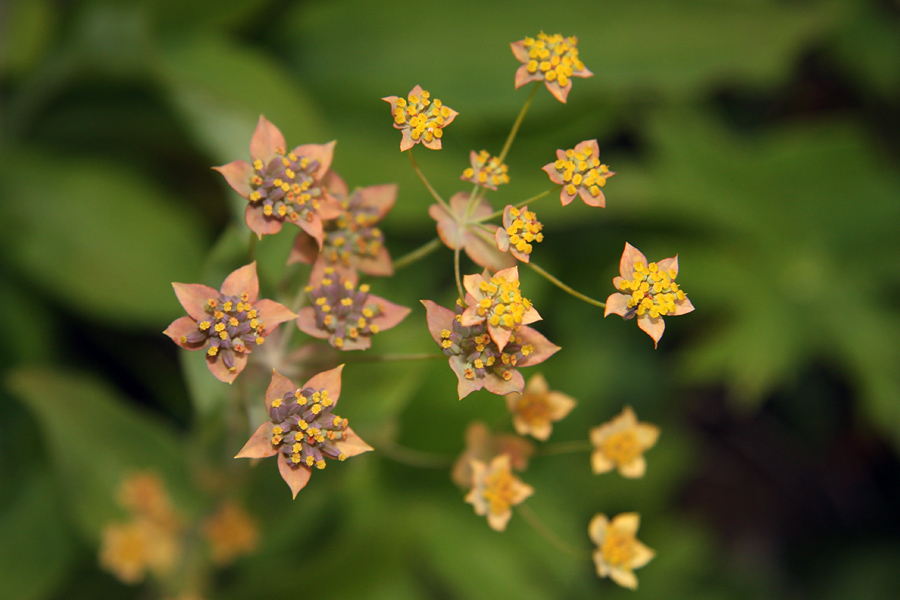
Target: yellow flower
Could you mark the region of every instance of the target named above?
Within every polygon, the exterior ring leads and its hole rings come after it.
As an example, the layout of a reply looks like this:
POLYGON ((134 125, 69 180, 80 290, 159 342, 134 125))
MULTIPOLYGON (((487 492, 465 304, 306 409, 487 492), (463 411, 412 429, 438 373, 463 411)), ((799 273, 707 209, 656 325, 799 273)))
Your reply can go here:
POLYGON ((542 81, 557 100, 564 103, 572 86, 571 77, 587 78, 594 74, 584 66, 578 55, 577 38, 573 36, 565 37, 559 34, 548 35, 542 32, 535 38, 527 37, 510 45, 514 55, 522 63, 515 75, 515 85, 516 89, 532 81, 542 81))
POLYGON ((513 423, 518 435, 529 435, 541 441, 547 441, 552 431, 552 422, 561 420, 573 409, 576 403, 574 399, 562 393, 550 390, 547 382, 542 374, 536 374, 529 379, 523 393, 512 393, 505 396, 508 407, 513 416, 513 423))
POLYGON ((149 570, 160 576, 170 572, 180 554, 180 548, 174 532, 160 527, 149 519, 139 518, 124 524, 110 524, 103 530, 99 559, 100 566, 113 574, 122 582, 128 584, 136 584, 142 582, 149 570))
POLYGON ((435 150, 440 150, 442 146, 441 141, 444 127, 450 124, 454 120, 458 113, 446 106, 438 99, 431 99, 429 92, 416 85, 410 92, 406 98, 395 96, 384 97, 383 100, 390 103, 395 128, 401 130, 402 134, 400 150, 404 152, 420 142, 426 147, 435 150))
POLYGON ((533 488, 522 482, 512 474, 509 455, 501 454, 492 459, 489 464, 472 458, 471 462, 473 487, 464 499, 472 505, 479 516, 487 516, 489 526, 496 531, 503 531, 512 515, 511 507, 519 504, 533 494, 533 488))
POLYGON ((654 551, 635 538, 640 520, 639 513, 623 513, 616 516, 610 522, 604 514, 598 513, 590 522, 588 531, 590 538, 597 546, 593 556, 598 576, 609 577, 619 585, 632 589, 637 588, 637 579, 632 570, 646 565, 655 555, 654 551))
POLYGON ((215 514, 204 523, 203 533, 209 542, 213 561, 217 564, 222 565, 228 564, 241 555, 253 552, 256 548, 259 535, 258 526, 254 518, 238 505, 232 502, 226 501, 215 514))
POLYGON ((617 467, 622 476, 632 478, 642 477, 646 469, 646 462, 642 454, 656 444, 660 431, 657 426, 647 423, 639 423, 634 412, 630 406, 626 406, 620 415, 608 422, 591 430, 590 435, 591 442, 595 449, 591 457, 592 469, 595 474, 606 473, 617 467))

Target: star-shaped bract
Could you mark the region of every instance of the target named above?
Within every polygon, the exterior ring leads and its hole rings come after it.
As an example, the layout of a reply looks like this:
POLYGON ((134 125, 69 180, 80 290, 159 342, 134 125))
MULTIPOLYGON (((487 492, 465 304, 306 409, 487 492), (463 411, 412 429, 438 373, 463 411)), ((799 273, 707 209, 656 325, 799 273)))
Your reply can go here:
POLYGON ((616 172, 611 172, 606 165, 601 163, 598 157, 599 151, 597 139, 580 142, 574 149, 563 150, 557 149, 557 160, 542 167, 552 181, 562 186, 560 197, 562 205, 568 205, 576 196, 580 196, 587 205, 598 207, 605 207, 605 197, 601 189, 605 184, 607 178, 613 176, 616 172))
POLYGON ((437 232, 442 242, 449 248, 464 251, 472 261, 482 267, 496 271, 515 265, 515 259, 497 248, 495 239, 496 227, 485 226, 481 221, 494 213, 489 201, 482 198, 469 213, 468 209, 470 194, 466 192, 459 192, 449 199, 449 210, 440 204, 432 204, 429 208, 429 214, 437 223, 437 232))
POLYGON ((533 81, 544 81, 547 88, 559 101, 565 103, 572 84, 571 77, 587 78, 593 75, 584 65, 578 57, 577 38, 573 36, 563 38, 560 34, 548 35, 542 32, 535 39, 527 37, 523 40, 511 43, 511 47, 516 59, 523 63, 515 73, 515 88, 517 89, 533 81))
POLYGON ((429 92, 416 85, 406 98, 394 96, 384 97, 383 100, 390 103, 395 128, 401 130, 402 136, 400 148, 401 152, 408 150, 420 142, 429 149, 440 150, 442 146, 441 141, 444 128, 452 122, 458 113, 446 106, 438 99, 431 99, 429 92))
POLYGON ((467 308, 463 313, 460 321, 463 326, 469 327, 484 322, 487 327, 488 332, 500 351, 504 348, 511 335, 522 326, 541 320, 539 313, 534 309, 530 301, 521 295, 519 288, 518 269, 514 266, 500 271, 490 278, 487 273, 464 276, 464 286, 467 291, 466 300, 467 308))

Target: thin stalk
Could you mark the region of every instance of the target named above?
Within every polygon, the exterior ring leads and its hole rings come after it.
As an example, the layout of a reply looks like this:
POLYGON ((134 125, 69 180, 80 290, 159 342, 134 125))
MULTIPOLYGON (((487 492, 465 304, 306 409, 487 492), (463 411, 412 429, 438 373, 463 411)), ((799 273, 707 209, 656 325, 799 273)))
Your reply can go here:
MULTIPOLYGON (((547 196, 555 191, 558 191, 559 187, 555 188, 552 188, 534 196, 515 205, 515 208, 521 208, 526 205, 531 204, 547 196)), ((487 216, 476 219, 471 222, 475 223, 479 223, 500 217, 504 214, 504 210, 495 211, 495 212, 487 216)))
POLYGON ((606 304, 585 295, 568 286, 555 277, 550 274, 539 266, 532 262, 524 263, 530 268, 564 291, 581 300, 601 308, 605 308, 606 304))
POLYGON ((403 268, 423 258, 440 247, 442 243, 440 239, 436 237, 425 244, 403 256, 393 262, 393 267, 395 271, 403 268))
POLYGON ((531 92, 521 110, 513 126, 502 150, 499 156, 499 163, 503 162, 517 134, 518 130, 542 82, 538 81, 532 86, 531 92))
POLYGON ((573 557, 582 558, 585 553, 574 548, 563 540, 544 524, 527 504, 522 504, 516 507, 519 513, 539 535, 543 537, 554 546, 563 552, 573 557))
POLYGON ((449 207, 447 204, 433 187, 422 172, 419 167, 414 157, 412 149, 406 152, 409 155, 410 161, 415 171, 423 183, 437 202, 447 210, 450 211, 449 207))
POLYGON ((572 440, 574 441, 546 444, 540 449, 537 454, 543 456, 586 452, 590 451, 594 448, 588 440, 572 440))
POLYGON ((454 464, 455 457, 430 453, 401 446, 390 440, 382 440, 380 444, 377 444, 377 450, 386 457, 399 463, 414 467, 421 468, 448 469, 454 464))

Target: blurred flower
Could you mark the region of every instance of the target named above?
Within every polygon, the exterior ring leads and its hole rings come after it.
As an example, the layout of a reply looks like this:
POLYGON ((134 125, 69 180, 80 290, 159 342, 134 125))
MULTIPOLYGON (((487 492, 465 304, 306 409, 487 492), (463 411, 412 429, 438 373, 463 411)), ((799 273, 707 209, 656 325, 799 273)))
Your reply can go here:
POLYGON ((539 243, 543 240, 542 223, 538 221, 534 212, 528 210, 526 205, 520 209, 508 204, 503 212, 503 226, 497 228, 495 238, 498 249, 504 252, 509 251, 514 257, 523 262, 529 262, 533 247, 532 242, 539 243))
POLYGON ((471 326, 462 326, 461 319, 464 309, 458 301, 454 312, 428 300, 421 300, 422 304, 426 307, 428 327, 432 337, 448 357, 450 366, 458 378, 458 395, 460 399, 475 391, 483 388, 494 394, 503 395, 513 392, 521 392, 524 387, 524 379, 517 367, 533 366, 544 361, 560 349, 535 330, 523 324, 516 332, 511 334, 502 352, 488 333, 486 322, 481 322, 471 326))
POLYGON ((390 256, 384 244, 384 234, 377 225, 393 207, 397 192, 396 184, 379 185, 354 190, 353 194, 348 196, 346 186, 336 175, 330 190, 340 203, 342 212, 337 218, 324 223, 324 241, 320 250, 313 238, 304 232, 298 233, 287 263, 301 262, 314 265, 309 281, 315 283, 321 280, 327 267, 331 267, 339 276, 355 279, 358 271, 369 275, 388 276, 394 274, 390 256))
POLYGON ((467 307, 461 316, 460 323, 464 326, 469 327, 486 322, 488 332, 500 351, 503 350, 511 335, 522 326, 542 319, 529 300, 521 295, 519 288, 518 269, 514 266, 500 271, 487 280, 488 273, 464 276, 464 286, 467 292, 466 299, 467 307))
POLYGON ((326 175, 331 165, 335 142, 322 145, 308 144, 299 146, 287 153, 284 138, 279 129, 261 115, 250 143, 250 154, 254 163, 238 160, 214 169, 223 175, 230 186, 249 202, 245 212, 245 222, 259 237, 280 232, 283 222, 292 223, 302 228, 321 245, 323 237, 322 220, 334 218, 340 214, 339 204, 329 194, 326 188, 326 175))
POLYGON ((324 277, 316 287, 308 286, 307 289, 312 305, 301 309, 296 320, 298 328, 309 335, 321 339, 327 339, 332 346, 340 350, 362 350, 371 347, 371 336, 398 324, 409 314, 410 309, 392 303, 380 297, 368 293, 370 287, 366 284, 360 285, 357 290, 352 279, 338 278, 331 267, 324 269, 324 277))
POLYGON ((632 569, 643 567, 655 556, 655 552, 635 538, 639 526, 640 518, 639 513, 622 513, 613 518, 611 523, 604 514, 600 513, 593 517, 589 525, 589 537, 598 546, 593 555, 598 577, 609 577, 619 585, 632 589, 637 588, 637 579, 632 569))
POLYGON ((547 88, 559 101, 565 103, 569 92, 572 86, 571 77, 587 78, 593 75, 584 65, 578 57, 577 38, 573 36, 564 38, 559 33, 549 36, 542 32, 535 39, 527 37, 523 40, 511 43, 511 47, 516 59, 523 63, 518 69, 515 75, 515 88, 518 89, 531 81, 544 81, 547 88))
POLYGON ((342 364, 336 368, 315 375, 300 388, 274 370, 271 382, 265 394, 265 403, 270 420, 259 427, 235 458, 263 458, 276 455, 280 474, 290 488, 294 498, 310 479, 312 466, 323 470, 326 465, 325 458, 343 460, 373 449, 348 427, 348 420, 332 414, 340 395, 342 364))
POLYGON ((473 458, 470 463, 472 471, 472 488, 465 498, 466 502, 472 504, 477 515, 486 516, 490 527, 497 531, 504 531, 512 513, 511 507, 519 504, 533 494, 533 488, 522 482, 512 474, 510 466, 510 457, 504 453, 495 457, 488 464, 473 458))
POLYGON ((449 210, 440 204, 434 204, 429 207, 429 214, 437 223, 437 231, 441 241, 448 247, 454 250, 457 246, 468 255, 471 260, 480 266, 496 271, 515 265, 515 259, 497 249, 495 238, 496 227, 489 227, 479 222, 494 213, 489 201, 482 198, 469 214, 468 209, 470 194, 466 192, 459 192, 449 199, 449 210))
POLYGON ((518 435, 529 435, 541 441, 547 441, 552 431, 552 422, 558 421, 566 417, 574 407, 576 403, 571 397, 560 392, 550 391, 547 381, 542 374, 538 373, 530 378, 522 394, 517 392, 506 395, 507 406, 513 416, 513 423, 518 435))
POLYGON ((278 324, 298 317, 285 306, 268 299, 258 300, 258 281, 255 262, 233 271, 224 281, 220 291, 201 284, 172 283, 175 293, 188 315, 175 320, 163 333, 170 337, 179 346, 188 350, 197 350, 208 346, 206 354, 208 369, 221 381, 231 383, 245 367, 253 347, 263 344, 265 338, 278 324))
POLYGON ((660 431, 657 426, 647 423, 639 423, 634 412, 630 406, 626 406, 620 414, 610 421, 591 430, 590 435, 591 442, 595 449, 591 457, 592 469, 595 474, 606 473, 617 467, 622 476, 632 478, 642 477, 646 469, 646 462, 642 454, 656 444, 660 431))
POLYGON ((498 185, 509 183, 509 177, 507 173, 508 167, 501 162, 498 157, 491 157, 487 151, 483 150, 477 153, 474 150, 470 152, 471 167, 466 169, 461 176, 462 180, 471 182, 487 189, 496 190, 498 185))
POLYGON ((137 472, 124 479, 120 485, 117 495, 117 502, 129 511, 138 516, 145 517, 155 522, 174 529, 177 522, 173 505, 162 481, 154 472, 137 472))
POLYGON ((394 120, 394 127, 402 131, 402 138, 400 148, 401 152, 409 149, 421 141, 425 147, 435 150, 441 149, 441 138, 443 134, 443 128, 451 123, 458 113, 450 108, 443 105, 439 99, 430 100, 430 93, 416 85, 411 91, 406 99, 395 96, 384 97, 383 100, 391 104, 391 109, 394 120))
POLYGON ((578 194, 587 205, 598 207, 605 207, 605 197, 601 189, 605 184, 607 179, 615 174, 604 164, 600 163, 598 141, 594 139, 580 142, 574 149, 562 150, 557 150, 557 160, 542 167, 548 174, 552 182, 563 186, 561 191, 560 198, 562 205, 568 205, 578 194))
POLYGON ((212 559, 218 565, 230 564, 236 558, 242 555, 251 553, 256 549, 259 535, 259 528, 256 520, 237 504, 226 500, 220 507, 218 511, 204 522, 202 531, 204 536, 210 544, 212 559))
POLYGON ((509 455, 511 468, 517 471, 522 471, 526 469, 530 458, 534 452, 534 444, 528 440, 511 434, 493 434, 485 424, 475 420, 467 427, 465 435, 466 446, 454 464, 451 471, 451 478, 455 484, 462 488, 468 488, 472 486, 472 477, 471 460, 476 459, 482 462, 488 462, 499 454, 509 455))
POLYGON ((637 316, 638 327, 652 337, 655 348, 663 334, 665 325, 662 317, 668 315, 673 316, 685 314, 694 310, 693 305, 675 281, 678 271, 678 261, 677 257, 663 259, 657 263, 648 263, 644 254, 627 242, 620 263, 620 276, 615 277, 613 281, 614 286, 623 293, 612 294, 607 298, 604 316, 615 313, 627 320, 637 316))

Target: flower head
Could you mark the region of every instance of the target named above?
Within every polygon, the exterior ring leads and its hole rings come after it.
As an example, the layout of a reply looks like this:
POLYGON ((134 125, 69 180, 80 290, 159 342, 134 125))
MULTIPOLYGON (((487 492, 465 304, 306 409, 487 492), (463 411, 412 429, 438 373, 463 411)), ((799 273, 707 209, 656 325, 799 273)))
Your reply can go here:
POLYGON ((449 210, 440 204, 434 204, 429 207, 429 214, 437 223, 437 232, 442 242, 451 249, 461 248, 473 262, 485 268, 496 271, 515 265, 515 259, 507 254, 498 250, 495 240, 495 227, 486 226, 480 222, 493 214, 493 209, 488 201, 483 197, 470 213, 468 209, 470 193, 460 191, 449 199, 449 210))
POLYGON ((488 332, 487 324, 483 321, 470 326, 463 325, 461 321, 465 308, 457 301, 455 312, 440 306, 430 300, 422 300, 422 304, 426 307, 428 327, 432 337, 449 359, 450 367, 458 377, 458 394, 460 399, 475 391, 483 388, 494 394, 503 395, 513 392, 521 392, 524 387, 524 379, 517 367, 533 366, 544 361, 560 349, 535 330, 524 325, 511 333, 502 351, 488 332))
POLYGON ((309 481, 312 468, 325 469, 326 458, 342 460, 373 449, 353 432, 346 419, 333 414, 341 389, 341 372, 343 364, 336 368, 315 375, 301 387, 297 387, 287 378, 275 371, 265 396, 265 403, 270 420, 259 427, 235 458, 263 458, 276 455, 281 476, 289 486, 294 497, 309 481))
POLYGON ((392 303, 369 292, 368 284, 361 285, 357 288, 353 280, 337 277, 332 268, 325 268, 324 277, 316 287, 308 286, 307 289, 312 305, 302 308, 296 320, 298 328, 311 336, 322 339, 327 339, 332 346, 340 350, 361 350, 371 347, 371 336, 398 324, 409 314, 410 309, 392 303))
POLYGON ((402 131, 402 138, 400 148, 401 152, 408 150, 420 142, 429 149, 438 150, 442 148, 441 139, 443 132, 443 128, 451 123, 458 113, 446 106, 437 98, 432 100, 429 92, 416 85, 405 99, 401 97, 391 96, 382 99, 391 104, 391 109, 394 120, 394 127, 402 131))
POLYGON ((501 352, 512 334, 520 327, 542 319, 529 300, 521 295, 519 288, 518 270, 515 266, 497 272, 494 276, 488 278, 487 273, 464 276, 464 285, 467 291, 466 300, 467 307, 459 320, 462 325, 468 327, 486 322, 488 332, 501 352))
POLYGON ((548 174, 552 182, 562 186, 560 197, 562 205, 568 205, 578 194, 587 205, 598 207, 605 207, 605 197, 601 189, 606 184, 606 179, 614 175, 605 164, 600 163, 598 141, 594 139, 580 142, 574 149, 562 150, 557 150, 557 160, 542 167, 548 174))
POLYGON ((220 565, 226 565, 232 563, 239 556, 253 552, 257 546, 259 535, 259 526, 255 519, 250 515, 239 505, 230 501, 225 501, 217 511, 204 522, 202 532, 209 543, 213 562, 220 565))
POLYGON ((473 421, 467 428, 465 434, 466 447, 457 459, 451 470, 451 478, 455 484, 462 488, 470 488, 473 484, 471 463, 473 459, 486 463, 501 453, 509 456, 511 469, 518 471, 522 471, 526 469, 530 458, 534 452, 534 444, 526 439, 515 435, 502 433, 493 434, 483 422, 473 421))
POLYGON ((597 474, 606 473, 616 467, 622 476, 630 478, 638 478, 643 476, 646 470, 646 462, 642 454, 656 444, 660 431, 657 426, 647 423, 639 423, 634 412, 630 406, 626 406, 620 414, 610 421, 591 430, 590 437, 594 450, 591 457, 592 471, 597 474))
POLYGON ((527 383, 522 393, 514 392, 506 396, 507 406, 513 416, 513 423, 518 435, 529 435, 541 441, 547 441, 552 431, 552 423, 563 419, 574 407, 576 403, 574 399, 562 393, 550 390, 547 382, 543 375, 539 373, 532 376, 527 383))
POLYGON ((301 262, 314 265, 309 281, 318 282, 324 275, 324 270, 329 266, 341 277, 355 278, 359 272, 377 276, 388 276, 394 274, 390 256, 385 246, 383 232, 377 225, 393 207, 398 187, 394 184, 377 185, 354 190, 353 194, 347 195, 346 185, 336 177, 330 191, 340 202, 342 211, 338 218, 324 222, 324 239, 321 249, 305 231, 298 233, 287 264, 301 262))
POLYGON ((244 215, 249 228, 260 237, 279 232, 284 222, 293 223, 308 233, 322 246, 322 220, 336 217, 340 212, 339 204, 328 194, 326 177, 332 161, 335 142, 322 145, 306 144, 287 152, 284 138, 279 129, 261 115, 250 143, 251 164, 240 159, 214 169, 223 175, 230 186, 249 202, 244 215))
POLYGON ((675 316, 692 312, 694 308, 690 300, 674 281, 678 273, 678 260, 677 256, 649 264, 644 254, 634 247, 627 243, 620 261, 620 275, 613 279, 614 286, 623 293, 614 293, 607 298, 604 316, 615 313, 627 320, 637 316, 638 327, 652 338, 656 347, 663 334, 665 326, 662 316, 675 316))
POLYGON ((501 162, 498 157, 491 157, 487 151, 483 150, 477 153, 473 150, 470 154, 471 168, 466 168, 461 177, 462 180, 471 182, 487 189, 496 190, 499 185, 509 183, 509 177, 507 173, 507 166, 501 162))
POLYGON ((508 204, 503 212, 503 226, 497 228, 495 236, 498 249, 504 252, 510 252, 514 257, 523 262, 529 262, 534 243, 539 243, 543 240, 542 223, 537 220, 536 214, 525 206, 520 209, 508 204))
POLYGON ((590 522, 588 530, 590 539, 598 546, 593 555, 598 577, 609 577, 619 585, 632 589, 637 588, 637 580, 633 570, 647 564, 655 555, 654 551, 635 538, 640 521, 639 513, 622 513, 610 520, 600 512, 590 522))
POLYGON ((477 515, 486 516, 490 527, 497 531, 504 531, 512 513, 511 508, 521 503, 533 494, 533 488, 522 482, 512 474, 510 466, 510 457, 504 453, 495 457, 487 464, 475 459, 471 460, 472 478, 472 488, 465 498, 466 502, 472 504, 477 515))
POLYGON ((190 350, 206 349, 207 365, 212 374, 222 381, 231 383, 246 366, 248 356, 254 347, 262 345, 266 336, 280 323, 298 317, 285 306, 268 299, 258 300, 258 282, 255 262, 233 271, 224 281, 219 292, 202 284, 172 283, 175 293, 188 315, 177 319, 163 332, 181 347, 190 350))
POLYGON ((517 89, 532 81, 544 81, 547 88, 559 101, 565 103, 572 84, 571 77, 587 78, 593 75, 584 65, 578 57, 577 38, 573 36, 565 37, 558 34, 550 35, 540 32, 536 39, 527 37, 523 40, 511 43, 511 47, 516 59, 523 63, 518 69, 515 75, 515 88, 517 89))

